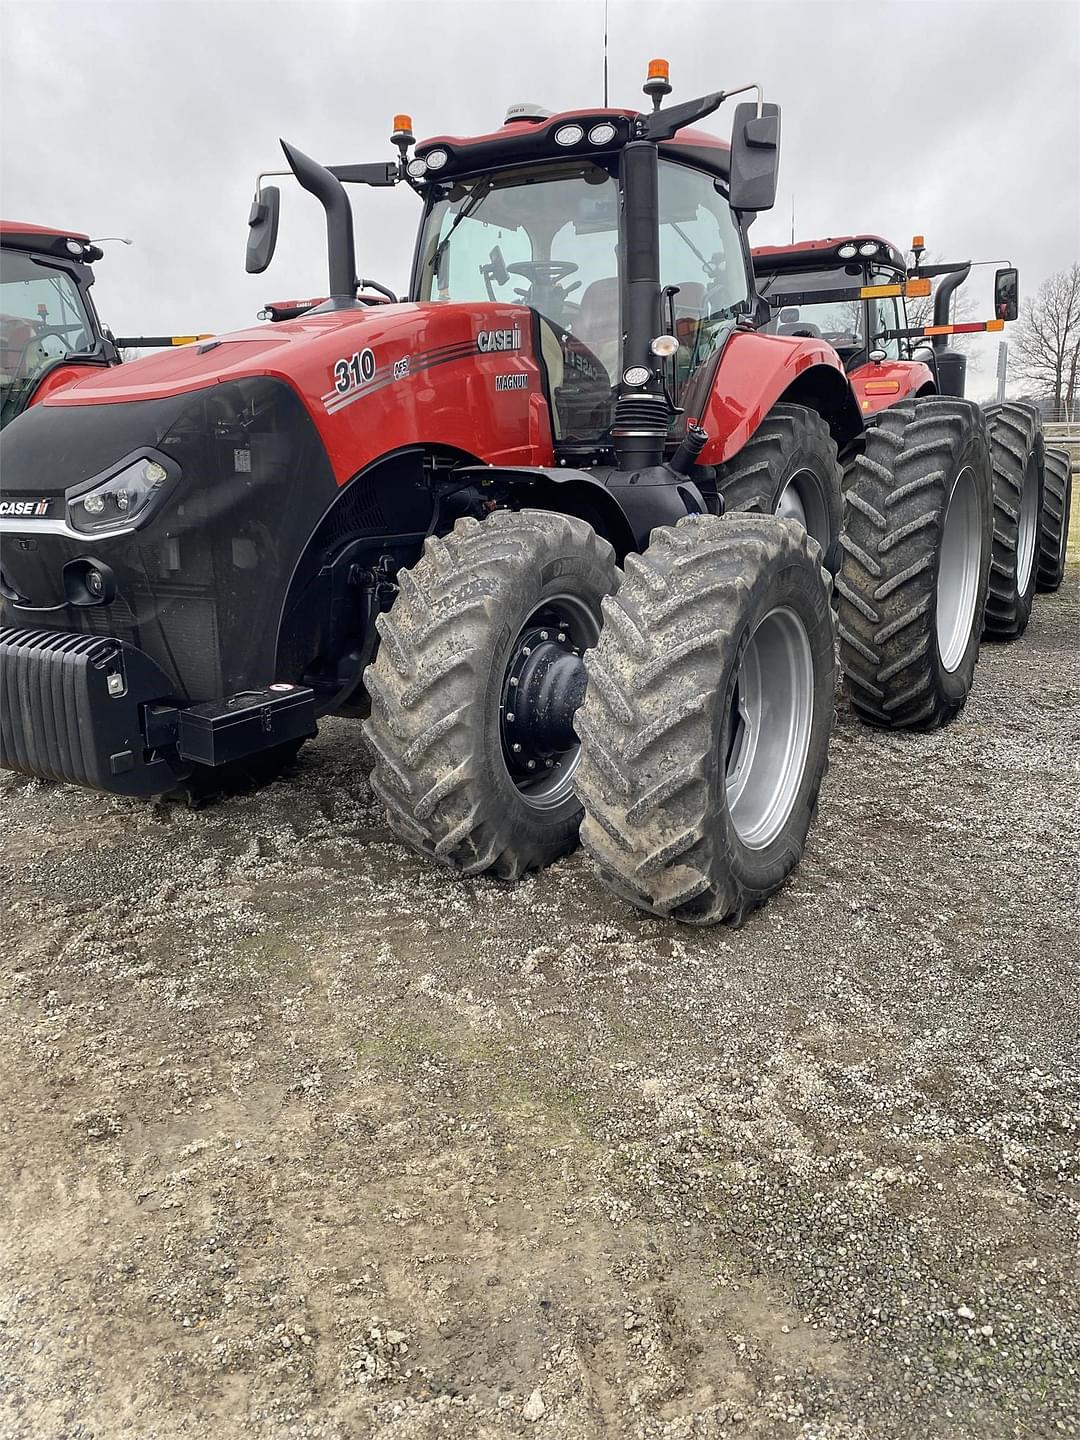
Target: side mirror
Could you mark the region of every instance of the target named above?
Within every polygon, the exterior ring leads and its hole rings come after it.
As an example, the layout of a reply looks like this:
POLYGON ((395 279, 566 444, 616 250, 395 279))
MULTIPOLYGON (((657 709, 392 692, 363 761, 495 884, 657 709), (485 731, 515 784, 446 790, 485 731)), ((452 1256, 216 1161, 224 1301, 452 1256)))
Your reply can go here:
POLYGON ((1019 288, 1018 269, 1011 267, 997 270, 995 275, 994 294, 994 313, 996 320, 1013 321, 1019 317, 1019 288))
POLYGON ((759 115, 757 102, 745 102, 736 107, 733 126, 730 159, 729 201, 732 209, 747 212, 757 212, 770 209, 775 204, 779 167, 780 111, 776 104, 763 104, 759 115))
POLYGON ((509 282, 509 273, 506 266, 503 254, 499 245, 495 245, 490 253, 490 270, 492 278, 497 285, 503 286, 509 282))
POLYGON ((264 273, 271 261, 276 247, 280 209, 280 190, 274 186, 268 186, 259 191, 252 204, 249 220, 249 231, 246 256, 246 272, 254 274, 264 273))

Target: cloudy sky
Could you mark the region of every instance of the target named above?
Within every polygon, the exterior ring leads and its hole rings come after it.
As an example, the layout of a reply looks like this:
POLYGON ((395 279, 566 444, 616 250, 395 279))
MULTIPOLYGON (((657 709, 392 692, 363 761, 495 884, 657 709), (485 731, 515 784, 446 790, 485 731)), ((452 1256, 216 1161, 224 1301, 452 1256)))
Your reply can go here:
MULTIPOLYGON (((315 199, 286 184, 278 256, 265 276, 249 277, 242 268, 247 214, 256 173, 280 165, 279 135, 328 164, 392 158, 388 136, 394 112, 412 113, 418 136, 494 129, 510 103, 527 98, 554 110, 600 102, 604 0, 10 0, 0 0, 0 210, 7 217, 133 238, 134 247, 108 246, 95 292, 101 315, 118 333, 233 329, 249 324, 267 298, 324 293, 327 278, 321 212, 315 199)), ((891 0, 609 0, 609 59, 612 104, 646 105, 639 88, 650 56, 670 59, 676 100, 754 80, 783 108, 781 192, 777 208, 754 226, 755 244, 788 239, 794 196, 796 232, 802 239, 859 230, 879 231, 904 247, 917 230, 940 256, 1013 260, 1025 293, 1080 256, 1080 4, 1075 0, 891 0)), ((395 192, 354 189, 359 271, 398 289, 405 287, 418 201, 405 187, 395 192)), ((992 388, 996 340, 989 337, 969 394, 992 388)), ((989 302, 992 268, 968 284, 980 315, 989 302)), ((709 122, 726 133, 730 106, 709 122)))

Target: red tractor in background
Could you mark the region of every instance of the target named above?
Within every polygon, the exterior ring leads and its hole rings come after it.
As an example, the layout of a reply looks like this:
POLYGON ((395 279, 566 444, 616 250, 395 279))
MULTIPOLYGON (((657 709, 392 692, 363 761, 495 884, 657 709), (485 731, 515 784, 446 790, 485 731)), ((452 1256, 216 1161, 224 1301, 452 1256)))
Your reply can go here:
POLYGON ((120 363, 122 348, 182 345, 204 337, 134 337, 117 340, 100 322, 90 291, 94 281, 92 265, 103 257, 102 249, 83 233, 0 219, 0 428, 29 406, 87 375, 87 371, 120 363))
MULTIPOLYGON (((399 161, 325 167, 282 142, 291 173, 326 210, 330 299, 291 318, 87 377, 36 404, 6 432, 0 629, 0 762, 20 771, 135 796, 197 788, 241 772, 272 773, 329 712, 362 716, 392 829, 418 851, 459 872, 513 878, 568 851, 580 835, 607 884, 641 907, 694 924, 739 917, 781 884, 801 855, 826 763, 836 678, 829 577, 820 562, 835 543, 842 473, 866 443, 863 419, 836 349, 820 337, 767 335, 769 304, 755 293, 747 230, 775 200, 780 112, 760 99, 736 107, 731 147, 696 127, 726 99, 723 91, 666 108, 667 64, 653 61, 645 87, 652 111, 598 107, 553 114, 518 106, 492 134, 414 140, 407 116, 394 122, 399 161), (407 300, 357 276, 348 184, 411 184, 423 206, 407 300), (723 494, 751 474, 792 518, 723 511, 723 494)), ((950 719, 967 697, 983 624, 991 526, 989 453, 978 407, 953 399, 926 402, 872 461, 884 495, 859 518, 913 515, 890 534, 895 578, 841 581, 859 611, 864 650, 901 639, 875 720, 923 729, 950 719)), ((259 183, 249 222, 248 270, 262 272, 274 253, 281 192, 259 183)))
MULTIPOLYGON (((951 335, 997 330, 1018 317, 1018 273, 1010 266, 995 271, 994 318, 986 322, 950 323, 952 297, 971 272, 972 262, 923 264, 924 237, 913 238, 910 265, 897 247, 877 234, 857 234, 754 249, 752 253, 759 294, 768 299, 773 317, 769 329, 777 333, 825 338, 838 350, 863 414, 870 420, 886 411, 933 396, 964 396, 967 357, 947 345, 951 335), (931 279, 937 280, 932 325, 908 327, 905 299, 929 296, 931 279)), ((1039 415, 1032 405, 1009 402, 984 408, 994 479, 994 537, 985 633, 990 639, 1013 640, 1026 628, 1036 587, 1057 588, 1062 575, 1068 498, 1056 479, 1065 457, 1049 456, 1049 482, 1044 491, 1044 450, 1039 415)), ((865 675, 867 655, 849 649, 843 656, 848 674, 865 675)), ((867 489, 856 494, 873 505, 874 483, 857 466, 848 480, 860 478, 867 489)), ((861 544, 845 546, 847 569, 860 566, 861 544)), ((865 511, 852 517, 852 526, 867 540, 865 511)), ((867 454, 891 442, 868 437, 867 454)), ((878 712, 877 697, 867 691, 865 703, 878 712)), ((843 627, 849 634, 856 617, 849 613, 843 627)))

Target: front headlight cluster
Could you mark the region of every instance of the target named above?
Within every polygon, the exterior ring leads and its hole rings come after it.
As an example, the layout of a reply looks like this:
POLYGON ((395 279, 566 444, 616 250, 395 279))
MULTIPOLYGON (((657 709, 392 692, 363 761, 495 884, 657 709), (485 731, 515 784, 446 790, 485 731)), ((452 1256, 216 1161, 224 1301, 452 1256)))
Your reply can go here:
POLYGON ((111 477, 81 493, 67 495, 67 516, 72 528, 82 532, 90 532, 137 524, 155 503, 169 479, 169 472, 165 465, 150 456, 141 456, 111 477))

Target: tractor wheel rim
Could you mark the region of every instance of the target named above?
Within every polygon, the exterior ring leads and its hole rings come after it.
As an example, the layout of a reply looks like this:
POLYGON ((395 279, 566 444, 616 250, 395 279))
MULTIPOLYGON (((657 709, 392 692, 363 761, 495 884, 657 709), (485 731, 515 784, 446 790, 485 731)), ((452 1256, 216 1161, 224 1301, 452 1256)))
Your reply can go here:
POLYGON ((774 512, 779 518, 794 520, 814 538, 825 552, 830 542, 828 512, 819 478, 810 470, 804 469, 796 472, 785 482, 776 501, 774 512))
POLYGON ((503 755, 507 771, 527 808, 542 813, 559 809, 574 790, 574 776, 580 760, 580 745, 572 730, 572 716, 585 691, 584 651, 597 645, 602 623, 601 611, 576 595, 558 594, 533 607, 519 629, 504 672, 499 722, 503 755), (567 703, 570 695, 577 703, 567 703))
POLYGON ((745 847, 759 851, 770 845, 784 829, 800 793, 807 764, 814 706, 815 680, 811 646, 806 626, 793 609, 782 606, 769 611, 754 629, 742 657, 733 694, 725 779, 727 804, 735 832, 745 847))
POLYGON ((1026 469, 1019 516, 1017 546, 1017 592, 1022 596, 1026 593, 1031 577, 1039 529, 1039 498, 1038 471, 1035 456, 1031 454, 1026 469))
POLYGON ((936 627, 939 658, 946 672, 955 672, 966 653, 973 629, 982 559, 982 525, 979 509, 976 477, 971 467, 965 467, 957 478, 949 498, 942 534, 936 592, 936 627))

